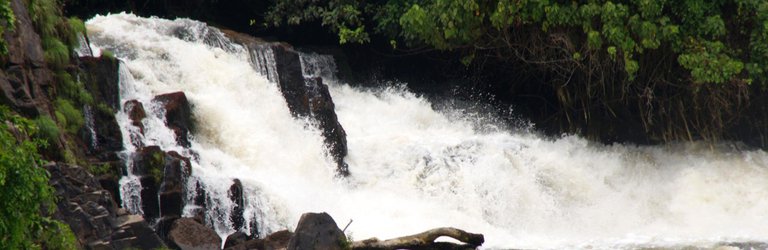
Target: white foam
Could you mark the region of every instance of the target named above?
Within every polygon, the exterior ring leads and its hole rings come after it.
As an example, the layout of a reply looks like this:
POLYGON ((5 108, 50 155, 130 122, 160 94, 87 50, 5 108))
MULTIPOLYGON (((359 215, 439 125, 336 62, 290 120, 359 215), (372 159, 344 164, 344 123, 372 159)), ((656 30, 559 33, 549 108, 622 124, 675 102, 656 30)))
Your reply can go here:
MULTIPOLYGON (((91 39, 97 47, 111 50, 121 59, 133 79, 130 86, 121 86, 124 100, 135 98, 148 102, 154 95, 184 90, 193 106, 198 129, 192 140, 192 150, 200 156, 193 164, 193 180, 200 180, 216 202, 215 214, 217 231, 223 235, 231 233, 228 212, 232 205, 226 196, 233 177, 240 179, 246 190, 246 218, 257 220, 262 234, 293 227, 303 212, 326 211, 343 227, 352 218, 349 230, 356 240, 371 237, 385 238, 412 234, 435 227, 450 226, 485 234, 486 247, 545 248, 610 248, 688 244, 705 245, 720 241, 768 240, 768 155, 762 151, 740 152, 695 144, 642 147, 624 145, 600 146, 573 135, 551 140, 529 133, 502 131, 480 131, 469 113, 466 120, 454 114, 459 110, 438 111, 426 100, 399 88, 365 90, 329 82, 339 119, 348 136, 349 154, 347 158, 352 176, 345 180, 334 179, 334 165, 326 156, 321 136, 304 121, 292 118, 276 86, 252 68, 248 52, 221 39, 207 45, 204 38, 212 31, 200 23, 184 19, 172 21, 155 18, 140 18, 128 13, 96 17, 88 21, 91 39)), ((165 150, 179 150, 172 136, 164 132, 162 120, 149 120, 144 123, 149 131, 145 143, 161 145, 165 150)))

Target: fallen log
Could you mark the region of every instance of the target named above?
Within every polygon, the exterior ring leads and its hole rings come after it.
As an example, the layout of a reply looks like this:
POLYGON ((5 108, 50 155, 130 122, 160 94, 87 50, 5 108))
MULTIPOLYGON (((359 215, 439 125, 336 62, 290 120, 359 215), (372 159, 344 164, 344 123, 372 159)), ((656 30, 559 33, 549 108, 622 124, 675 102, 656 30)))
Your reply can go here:
POLYGON ((380 241, 376 238, 352 242, 351 248, 358 250, 381 250, 410 249, 414 250, 421 249, 474 249, 484 243, 484 236, 481 234, 473 234, 459 229, 446 227, 429 230, 418 234, 380 241), (458 244, 446 242, 435 242, 436 239, 443 236, 450 237, 466 244, 458 244))

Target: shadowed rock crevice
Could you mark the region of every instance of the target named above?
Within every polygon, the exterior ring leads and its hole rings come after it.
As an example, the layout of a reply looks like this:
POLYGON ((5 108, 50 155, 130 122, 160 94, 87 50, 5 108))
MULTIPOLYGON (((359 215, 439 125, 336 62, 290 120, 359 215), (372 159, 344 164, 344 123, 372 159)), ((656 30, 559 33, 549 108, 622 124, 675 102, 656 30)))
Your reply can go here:
POLYGON ((165 246, 149 225, 141 216, 128 214, 124 209, 118 208, 108 192, 102 188, 97 179, 81 167, 59 163, 54 163, 45 166, 46 170, 51 174, 49 182, 54 188, 57 198, 57 210, 53 217, 66 222, 72 230, 80 244, 90 249, 123 249, 128 248, 151 249, 160 248, 165 246))

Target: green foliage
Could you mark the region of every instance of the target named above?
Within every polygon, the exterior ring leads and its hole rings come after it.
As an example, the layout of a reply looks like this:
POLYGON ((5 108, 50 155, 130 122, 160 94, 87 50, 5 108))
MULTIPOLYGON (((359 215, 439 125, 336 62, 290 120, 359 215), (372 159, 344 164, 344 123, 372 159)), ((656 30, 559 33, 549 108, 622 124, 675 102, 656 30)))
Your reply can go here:
POLYGON ((85 34, 86 30, 84 22, 80 19, 76 17, 70 17, 67 21, 65 27, 71 30, 66 34, 67 42, 73 50, 77 45, 78 47, 80 42, 78 37, 85 34))
POLYGON ((149 173, 153 178, 156 183, 161 183, 162 180, 164 176, 163 170, 165 166, 164 155, 162 152, 153 152, 150 159, 149 166, 149 173))
POLYGON ((352 249, 352 245, 354 241, 354 240, 351 233, 347 233, 346 236, 340 236, 339 242, 340 240, 340 245, 341 249, 345 250, 349 250, 352 249))
POLYGON ((340 43, 346 43, 351 42, 360 43, 369 41, 369 37, 361 18, 362 12, 365 7, 365 3, 353 0, 344 0, 330 1, 328 6, 324 6, 316 5, 316 1, 308 0, 293 0, 291 1, 276 1, 271 11, 267 15, 266 19, 268 23, 277 26, 284 23, 291 24, 299 24, 303 22, 320 20, 323 26, 328 27, 339 34, 340 43), (298 12, 294 11, 300 9, 303 11, 298 12))
MULTIPOLYGON (((10 1, 4 0, 0 2, 0 38, 2 38, 6 30, 9 31, 13 30, 15 27, 15 16, 13 11, 10 5, 10 1)), ((0 55, 5 55, 8 53, 8 49, 4 39, 0 39, 0 55)))
POLYGON ((306 0, 277 1, 265 17, 269 25, 296 24, 318 20, 338 34, 341 43, 354 42, 362 43, 369 40, 368 32, 377 32, 392 41, 401 40, 412 46, 427 46, 442 50, 496 48, 512 46, 508 37, 524 27, 536 27, 545 32, 556 30, 579 31, 567 37, 574 46, 566 49, 583 56, 575 59, 600 57, 601 51, 607 51, 611 59, 622 66, 629 82, 642 68, 656 66, 655 62, 643 63, 637 59, 649 50, 670 49, 678 58, 679 64, 690 72, 692 83, 724 83, 733 81, 764 82, 768 66, 768 2, 756 0, 725 0, 717 1, 691 0, 675 2, 642 0, 596 1, 545 1, 523 0, 462 1, 446 0, 394 0, 363 3, 349 0, 316 1, 306 0), (366 29, 363 23, 375 22, 373 30, 366 29), (728 10, 737 7, 736 13, 728 10))
POLYGON ((63 43, 55 37, 44 37, 42 40, 45 58, 48 65, 55 69, 62 69, 68 64, 70 55, 70 49, 63 43))
POLYGON ((38 32, 43 38, 50 37, 54 37, 58 36, 56 27, 61 20, 61 13, 58 7, 58 4, 56 0, 29 0, 29 14, 38 32))
POLYGON ((117 176, 116 169, 111 166, 111 165, 107 163, 103 163, 101 164, 95 165, 91 165, 89 168, 89 172, 94 175, 100 175, 111 174, 117 176))
MULTIPOLYGON (((34 124, 39 128, 39 137, 44 140, 49 144, 58 140, 60 135, 59 129, 56 123, 48 116, 44 115, 39 117, 34 120, 34 124)), ((64 119, 62 114, 62 117, 58 119, 64 119)), ((57 119, 59 114, 57 113, 57 119)))
MULTIPOLYGON (((53 208, 53 190, 48 184, 48 172, 41 168, 42 161, 36 149, 45 145, 45 141, 37 140, 21 139, 14 137, 10 132, 8 121, 14 129, 28 138, 37 137, 39 132, 43 134, 50 133, 43 127, 38 128, 42 117, 32 121, 12 113, 7 107, 0 105, 0 198, 4 201, 0 207, 0 249, 77 249, 76 239, 68 225, 45 216, 45 211, 53 208)), ((42 123, 57 130, 55 123, 48 117, 46 122, 42 123)))
POLYGON ((59 120, 59 122, 65 129, 68 133, 72 134, 76 134, 81 129, 84 124, 84 117, 82 112, 78 109, 68 100, 59 98, 54 102, 56 113, 58 119, 60 113, 64 120, 65 121, 59 120))
MULTIPOLYGON (((657 0, 601 0, 579 1, 523 0, 393 0, 371 1, 335 0, 324 1, 304 0, 282 0, 275 3, 265 17, 267 25, 278 26, 319 22, 337 35, 341 43, 356 42, 361 44, 375 37, 408 54, 433 50, 448 51, 463 64, 482 74, 502 68, 514 73, 518 79, 542 79, 524 83, 519 82, 499 83, 519 86, 523 89, 540 89, 533 95, 550 96, 556 111, 546 108, 538 110, 551 130, 589 134, 630 133, 646 134, 650 141, 717 139, 725 129, 741 126, 747 109, 755 110, 755 102, 768 92, 768 0, 687 0, 681 1, 657 0), (637 128, 618 128, 623 125, 605 125, 616 120, 641 127, 637 128), (539 88, 526 84, 543 84, 539 88)), ((746 122, 762 128, 768 119, 746 122)))
POLYGON ((101 57, 104 57, 113 60, 115 59, 114 53, 111 51, 106 49, 102 49, 101 52, 101 57))
POLYGON ((56 79, 59 86, 58 91, 61 96, 66 98, 70 100, 74 100, 77 104, 84 105, 91 105, 94 101, 92 95, 85 88, 83 83, 74 79, 71 74, 65 71, 61 70, 56 73, 56 79))
MULTIPOLYGON (((32 247, 37 236, 37 231, 41 226, 43 219, 40 213, 41 205, 50 206, 53 200, 52 191, 48 183, 48 173, 40 167, 41 163, 40 157, 37 152, 38 142, 28 140, 18 141, 9 131, 8 125, 4 122, 0 122, 0 200, 3 200, 3 204, 0 208, 0 248, 7 249, 28 249, 32 247)), ((11 112, 3 106, 0 110, 0 121, 20 121, 25 119, 10 113, 11 112)), ((34 136, 34 130, 23 129, 33 123, 25 120, 24 125, 15 127, 28 136, 34 136)))
POLYGON ((40 236, 41 245, 46 249, 53 250, 64 250, 77 249, 76 237, 68 225, 62 222, 48 218, 43 218, 42 228, 40 236))
POLYGON ((104 102, 101 102, 96 105, 97 110, 104 114, 115 114, 116 112, 104 102))

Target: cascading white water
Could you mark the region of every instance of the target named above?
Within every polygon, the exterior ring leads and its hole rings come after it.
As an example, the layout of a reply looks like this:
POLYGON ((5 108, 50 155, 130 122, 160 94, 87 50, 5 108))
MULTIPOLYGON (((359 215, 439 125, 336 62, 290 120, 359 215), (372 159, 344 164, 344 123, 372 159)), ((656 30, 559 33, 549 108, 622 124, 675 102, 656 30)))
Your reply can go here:
MULTIPOLYGON (((124 61, 121 99, 138 99, 147 105, 154 95, 183 90, 193 106, 197 129, 188 151, 180 147, 163 123, 160 109, 148 108, 149 118, 144 120, 146 135, 140 139, 147 145, 159 145, 165 150, 175 150, 189 156, 194 151, 192 183, 199 181, 216 207, 209 213, 218 232, 223 235, 233 232, 227 216, 233 204, 226 195, 234 177, 240 179, 244 185, 246 221, 256 220, 261 234, 294 227, 302 212, 327 211, 340 225, 354 219, 348 230, 357 240, 370 237, 389 238, 418 232, 435 227, 451 226, 486 235, 485 247, 516 248, 627 248, 692 245, 703 246, 726 241, 768 241, 768 155, 763 151, 738 151, 719 146, 715 149, 695 143, 648 147, 625 145, 602 146, 572 135, 551 140, 532 133, 489 129, 460 109, 435 110, 427 100, 398 87, 363 90, 327 79, 340 122, 348 134, 350 178, 334 179, 335 164, 327 158, 320 133, 303 121, 292 118, 276 85, 267 79, 275 79, 268 51, 246 51, 199 22, 183 19, 173 21, 120 14, 95 17, 87 22, 93 45, 111 50, 124 61)), ((317 75, 322 60, 303 55, 304 75, 317 75)), ((117 114, 124 134, 132 133, 125 113, 117 114)), ((131 195, 132 182, 129 175, 122 180, 124 195, 131 195)), ((127 138, 127 153, 135 150, 127 138)), ((134 200, 123 196, 127 206, 134 200)))

